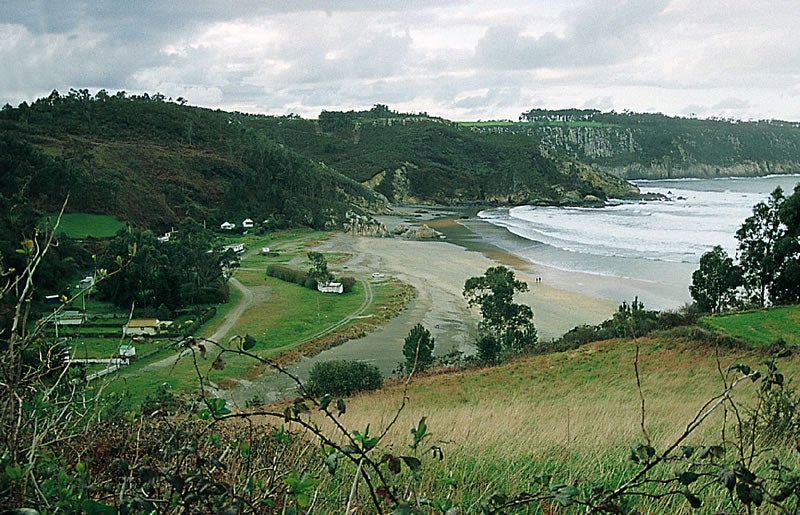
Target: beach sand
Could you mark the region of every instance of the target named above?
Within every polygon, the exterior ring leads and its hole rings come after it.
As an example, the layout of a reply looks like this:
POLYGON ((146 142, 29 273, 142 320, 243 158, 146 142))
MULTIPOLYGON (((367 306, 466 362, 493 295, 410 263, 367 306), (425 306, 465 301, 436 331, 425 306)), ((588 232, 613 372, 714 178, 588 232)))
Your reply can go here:
MULTIPOLYGON (((516 277, 527 283, 530 291, 518 295, 515 301, 532 306, 539 339, 547 341, 558 337, 579 324, 596 324, 611 317, 617 306, 613 301, 570 291, 545 281, 537 283, 537 277, 553 275, 511 254, 490 246, 484 246, 479 250, 471 250, 444 240, 414 241, 397 238, 366 238, 340 234, 325 242, 319 250, 351 253, 353 257, 344 264, 349 269, 364 273, 378 272, 411 283, 417 290, 418 296, 407 311, 412 316, 406 316, 408 329, 418 322, 431 329, 438 342, 447 343, 445 347, 463 349, 465 343, 471 346, 480 317, 477 309, 469 309, 463 297, 463 285, 468 278, 482 275, 489 267, 502 265, 514 270, 516 277)), ((428 224, 441 230, 443 224, 453 224, 451 219, 428 224)), ((568 279, 570 275, 561 273, 560 277, 568 279)))
MULTIPOLYGON (((402 313, 374 332, 362 338, 349 341, 310 357, 304 357, 286 367, 290 372, 306 381, 313 363, 331 360, 357 360, 370 362, 380 368, 385 377, 389 377, 403 360, 402 347, 406 336, 415 324, 420 323, 431 332, 435 340, 435 354, 441 356, 452 351, 473 354, 480 314, 477 309, 468 307, 462 293, 465 281, 470 277, 483 275, 487 268, 500 265, 513 269, 517 278, 527 283, 530 291, 517 295, 515 301, 531 306, 540 341, 551 341, 577 325, 598 323, 611 317, 618 305, 614 301, 569 291, 547 281, 537 282, 537 277, 557 277, 552 274, 498 248, 470 240, 470 232, 450 219, 424 221, 448 234, 448 240, 415 241, 398 238, 371 238, 339 233, 323 241, 315 249, 319 251, 350 255, 349 259, 336 263, 329 263, 329 269, 339 276, 353 275, 370 277, 374 273, 384 274, 383 278, 369 278, 373 291, 379 291, 383 282, 393 277, 413 285, 418 295, 402 313), (451 237, 464 245, 450 244, 451 237)), ((267 401, 279 400, 295 394, 295 384, 286 377, 272 374, 254 382, 243 380, 240 387, 226 392, 226 397, 241 406, 255 394, 267 401)), ((390 221, 397 223, 405 222, 401 216, 390 221)), ((571 280, 569 275, 561 273, 561 280, 571 280)))

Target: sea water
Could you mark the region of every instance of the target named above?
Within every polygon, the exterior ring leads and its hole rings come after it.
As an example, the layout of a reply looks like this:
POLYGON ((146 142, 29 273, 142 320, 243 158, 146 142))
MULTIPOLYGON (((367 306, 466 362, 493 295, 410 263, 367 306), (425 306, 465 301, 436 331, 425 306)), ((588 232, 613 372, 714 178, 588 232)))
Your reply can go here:
POLYGON ((492 209, 480 212, 477 220, 463 222, 483 239, 536 265, 560 287, 618 301, 630 300, 636 295, 651 309, 675 309, 691 300, 688 289, 693 271, 697 269, 700 257, 718 244, 734 257, 736 252, 735 232, 752 212, 754 205, 767 199, 777 186, 788 196, 800 180, 800 175, 783 175, 757 178, 735 178, 635 181, 642 192, 660 194, 665 200, 638 202, 618 202, 604 208, 577 208, 524 206, 492 209))

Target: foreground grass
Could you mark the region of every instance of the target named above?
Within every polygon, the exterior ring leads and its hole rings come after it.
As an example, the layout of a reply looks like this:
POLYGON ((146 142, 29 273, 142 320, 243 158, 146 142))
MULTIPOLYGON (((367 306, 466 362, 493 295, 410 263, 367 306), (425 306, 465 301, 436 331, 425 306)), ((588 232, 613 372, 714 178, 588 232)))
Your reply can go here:
POLYGON ((743 339, 756 345, 762 346, 771 345, 781 338, 788 345, 800 345, 800 305, 778 307, 770 309, 718 315, 704 318, 703 323, 733 336, 743 339))
MULTIPOLYGON (((421 494, 435 499, 450 499, 467 512, 479 511, 479 502, 497 489, 508 492, 533 491, 538 475, 552 475, 553 481, 579 485, 586 490, 599 483, 613 489, 639 470, 629 458, 631 444, 646 441, 642 428, 642 407, 634 371, 635 346, 631 341, 616 340, 592 344, 570 352, 536 356, 499 367, 413 379, 407 393, 409 400, 384 442, 393 452, 408 453, 409 431, 424 416, 433 437, 428 443, 444 447, 445 457, 441 462, 427 457, 416 487, 421 494)), ((671 445, 706 402, 724 389, 720 374, 730 363, 745 362, 757 368, 767 357, 759 352, 709 348, 678 340, 642 340, 639 363, 644 405, 644 426, 657 452, 671 445)), ((342 419, 348 429, 362 431, 369 423, 372 434, 379 434, 395 415, 404 395, 402 385, 394 385, 376 393, 352 398, 342 419)), ((627 512, 637 508, 653 513, 675 513, 692 511, 682 496, 674 496, 668 501, 637 501, 623 507, 627 512)), ((719 443, 724 411, 719 410, 686 443, 695 445, 719 443)), ((755 397, 757 384, 747 382, 731 396, 738 403, 746 403, 755 397)), ((791 446, 773 449, 787 465, 798 466, 797 451, 791 446)), ((788 378, 800 372, 800 358, 792 357, 779 363, 788 378)), ((724 496, 704 505, 702 512, 712 512, 726 507, 724 496)), ((353 475, 332 488, 342 488, 345 496, 353 475)), ((766 455, 757 458, 755 466, 765 467, 766 455)), ((672 469, 663 472, 672 478, 672 469)))

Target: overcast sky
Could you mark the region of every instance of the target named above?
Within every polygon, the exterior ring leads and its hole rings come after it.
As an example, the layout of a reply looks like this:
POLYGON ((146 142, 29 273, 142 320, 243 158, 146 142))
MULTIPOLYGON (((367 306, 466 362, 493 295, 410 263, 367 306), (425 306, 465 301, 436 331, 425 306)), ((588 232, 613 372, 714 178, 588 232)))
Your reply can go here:
POLYGON ((425 112, 455 120, 512 119, 532 108, 582 108, 751 119, 772 118, 800 121, 800 0, 528 0, 454 1, 432 0, 253 0, 231 1, 177 0, 3 0, 0 16, 0 101, 14 105, 48 95, 54 88, 65 94, 70 88, 162 94, 170 98, 184 97, 193 105, 256 113, 316 117, 321 110, 369 108, 377 102, 405 112, 425 112))

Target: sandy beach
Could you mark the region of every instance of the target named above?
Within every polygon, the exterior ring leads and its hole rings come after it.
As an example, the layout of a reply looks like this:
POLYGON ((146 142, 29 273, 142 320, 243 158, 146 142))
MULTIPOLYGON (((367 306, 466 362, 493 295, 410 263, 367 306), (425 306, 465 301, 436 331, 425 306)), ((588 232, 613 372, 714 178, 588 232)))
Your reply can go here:
POLYGON ((468 335, 467 345, 473 339, 479 316, 478 312, 468 308, 462 294, 464 282, 470 277, 482 275, 487 268, 501 264, 514 270, 517 278, 526 282, 529 288, 529 292, 518 295, 517 302, 530 305, 534 312, 534 320, 540 339, 545 340, 556 338, 575 326, 586 323, 595 324, 610 317, 617 307, 615 302, 562 289, 555 285, 535 280, 546 273, 521 259, 495 248, 474 251, 443 240, 416 241, 394 238, 369 238, 340 234, 323 243, 319 250, 351 253, 353 257, 343 265, 359 273, 377 272, 398 278, 413 285, 419 294, 409 309, 408 328, 418 322, 430 328, 439 342, 450 348, 464 348, 464 336, 468 335))
MULTIPOLYGON (((370 278, 373 290, 380 290, 382 282, 390 278, 397 278, 412 285, 418 294, 405 311, 374 332, 288 365, 287 369, 300 378, 307 379, 309 371, 315 362, 340 359, 368 361, 379 367, 388 378, 403 360, 402 348, 405 337, 415 324, 420 323, 430 330, 435 340, 435 355, 444 355, 453 350, 473 354, 480 314, 467 306, 462 293, 465 281, 470 277, 483 275, 487 268, 501 264, 514 270, 517 278, 528 283, 529 291, 517 296, 516 301, 530 305, 534 312, 534 320, 540 340, 547 341, 556 338, 577 325, 598 323, 610 317, 618 305, 614 301, 565 290, 547 281, 537 282, 536 277, 556 277, 551 270, 538 269, 522 259, 491 246, 483 245, 458 245, 442 239, 418 241, 395 238, 371 238, 338 233, 317 245, 317 251, 350 255, 349 259, 336 263, 329 263, 329 268, 337 275, 356 275, 369 278, 374 273, 384 274, 382 278, 370 278)), ((243 382, 242 387, 226 392, 227 397, 240 405, 255 394, 267 401, 280 400, 295 393, 295 385, 285 377, 272 374, 255 382, 243 382)), ((452 217, 424 222, 453 234, 466 229, 456 224, 452 217)), ((402 223, 406 218, 396 216, 391 222, 402 223)))

